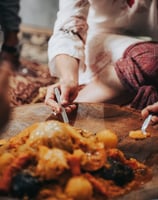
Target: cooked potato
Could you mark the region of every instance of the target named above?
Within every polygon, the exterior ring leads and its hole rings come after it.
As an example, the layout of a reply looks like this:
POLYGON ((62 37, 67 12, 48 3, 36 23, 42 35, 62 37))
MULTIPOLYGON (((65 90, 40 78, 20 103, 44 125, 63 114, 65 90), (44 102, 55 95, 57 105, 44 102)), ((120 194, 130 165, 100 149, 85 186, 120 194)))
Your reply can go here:
POLYGON ((7 152, 3 153, 0 157, 0 173, 2 173, 5 169, 7 165, 8 167, 9 163, 12 163, 12 161, 14 158, 14 157, 11 153, 7 152))
POLYGON ((92 198, 93 190, 91 183, 85 178, 81 176, 76 176, 78 177, 74 177, 69 180, 66 186, 66 187, 65 191, 67 195, 75 200, 90 200, 92 198))
POLYGON ((109 130, 101 130, 103 131, 99 131, 96 135, 96 137, 97 141, 105 143, 104 144, 105 148, 115 148, 117 146, 118 142, 118 138, 117 136, 113 131, 109 130))
POLYGON ((146 132, 146 134, 142 134, 144 133, 140 130, 133 130, 135 131, 130 131, 129 133, 129 137, 135 139, 144 139, 148 137, 150 137, 150 133, 146 132))

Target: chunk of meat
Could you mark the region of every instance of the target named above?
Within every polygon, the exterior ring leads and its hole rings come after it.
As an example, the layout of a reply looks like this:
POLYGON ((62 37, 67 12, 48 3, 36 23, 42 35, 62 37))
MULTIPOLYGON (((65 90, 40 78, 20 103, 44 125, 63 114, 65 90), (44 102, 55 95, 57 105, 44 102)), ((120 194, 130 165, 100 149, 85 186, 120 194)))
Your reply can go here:
POLYGON ((38 162, 36 169, 36 175, 40 175, 43 179, 49 180, 52 179, 56 179, 67 169, 69 169, 69 167, 67 163, 66 156, 66 152, 65 152, 62 150, 56 148, 50 149, 48 147, 44 146, 40 146, 39 148, 38 159, 37 158, 38 162))

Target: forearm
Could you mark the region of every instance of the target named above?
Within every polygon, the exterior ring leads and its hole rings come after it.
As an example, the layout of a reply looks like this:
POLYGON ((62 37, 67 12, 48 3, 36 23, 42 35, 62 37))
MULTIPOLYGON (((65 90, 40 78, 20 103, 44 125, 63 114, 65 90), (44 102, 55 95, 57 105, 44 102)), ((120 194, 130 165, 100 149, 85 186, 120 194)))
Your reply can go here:
POLYGON ((84 69, 85 65, 84 66, 85 58, 85 42, 88 28, 87 19, 89 8, 89 2, 85 1, 81 4, 82 3, 78 0, 74 1, 75 0, 59 0, 60 4, 56 22, 54 27, 53 34, 49 41, 48 46, 48 53, 49 65, 50 71, 52 76, 58 76, 56 68, 55 59, 57 56, 63 54, 68 55, 77 58, 81 69, 84 69))
POLYGON ((78 84, 78 69, 79 67, 78 60, 75 58, 65 54, 61 54, 57 56, 56 56, 55 60, 55 64, 57 71, 58 76, 60 80, 60 82, 70 82, 76 84, 78 84))

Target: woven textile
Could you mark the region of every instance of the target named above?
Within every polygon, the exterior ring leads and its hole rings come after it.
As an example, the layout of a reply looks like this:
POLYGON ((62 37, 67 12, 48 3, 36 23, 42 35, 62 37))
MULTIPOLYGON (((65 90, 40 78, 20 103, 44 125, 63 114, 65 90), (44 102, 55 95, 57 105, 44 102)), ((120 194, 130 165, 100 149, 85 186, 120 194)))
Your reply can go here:
POLYGON ((143 43, 138 43, 129 47, 125 52, 123 58, 117 61, 115 68, 118 75, 124 86, 128 89, 131 94, 134 94, 133 100, 131 104, 131 106, 137 109, 141 109, 148 105, 158 101, 158 47, 158 43, 150 42, 147 42, 143 43))

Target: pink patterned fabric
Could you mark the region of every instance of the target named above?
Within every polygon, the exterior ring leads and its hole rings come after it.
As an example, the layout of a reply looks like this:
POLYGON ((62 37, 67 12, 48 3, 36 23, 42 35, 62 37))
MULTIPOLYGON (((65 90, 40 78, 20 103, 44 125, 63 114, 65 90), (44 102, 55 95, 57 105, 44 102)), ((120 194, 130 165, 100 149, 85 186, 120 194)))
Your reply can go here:
POLYGON ((131 106, 138 109, 141 109, 148 105, 158 101, 158 43, 150 42, 145 42, 141 43, 138 43, 134 45, 131 45, 125 52, 122 58, 117 61, 116 64, 115 68, 118 75, 120 79, 123 84, 131 93, 135 94, 135 98, 134 98, 132 103, 131 106))
POLYGON ((133 3, 134 5, 135 0, 127 0, 128 5, 131 7, 132 7, 133 3))

